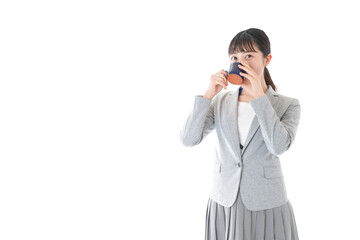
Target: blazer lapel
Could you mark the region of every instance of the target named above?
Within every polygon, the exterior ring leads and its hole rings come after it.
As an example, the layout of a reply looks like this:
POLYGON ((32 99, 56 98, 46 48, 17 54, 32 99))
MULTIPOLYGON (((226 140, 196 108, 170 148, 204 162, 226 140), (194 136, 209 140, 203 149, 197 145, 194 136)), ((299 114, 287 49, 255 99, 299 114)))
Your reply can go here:
MULTIPOLYGON (((239 158, 244 154, 243 153, 254 135, 260 126, 256 115, 254 115, 249 131, 242 150, 240 148, 240 143, 238 127, 238 99, 239 89, 230 92, 226 102, 226 115, 225 113, 226 118, 225 120, 227 128, 228 134, 229 135, 236 154, 237 154, 239 158)), ((278 94, 272 89, 271 85, 267 85, 268 87, 266 94, 268 98, 271 103, 272 107, 274 107, 277 99, 276 97, 278 94)))

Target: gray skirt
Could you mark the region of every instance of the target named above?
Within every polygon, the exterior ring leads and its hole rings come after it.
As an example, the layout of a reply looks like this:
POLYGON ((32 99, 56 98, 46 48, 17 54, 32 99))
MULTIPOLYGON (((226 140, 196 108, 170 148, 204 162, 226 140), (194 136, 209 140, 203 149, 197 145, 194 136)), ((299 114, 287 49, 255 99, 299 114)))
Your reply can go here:
POLYGON ((246 208, 243 204, 239 189, 237 199, 231 207, 225 207, 219 204, 210 198, 209 197, 206 212, 205 240, 299 240, 294 213, 290 201, 280 206, 274 208, 257 211, 252 211, 246 208))

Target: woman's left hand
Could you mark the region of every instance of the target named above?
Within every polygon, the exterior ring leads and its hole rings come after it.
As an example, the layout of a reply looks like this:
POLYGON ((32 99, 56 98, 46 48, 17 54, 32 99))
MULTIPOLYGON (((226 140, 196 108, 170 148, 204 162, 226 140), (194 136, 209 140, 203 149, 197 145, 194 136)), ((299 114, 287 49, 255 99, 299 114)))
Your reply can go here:
POLYGON ((250 94, 252 97, 257 98, 265 95, 265 94, 262 87, 261 80, 261 76, 256 73, 246 62, 242 61, 239 62, 245 66, 238 65, 239 68, 244 70, 248 73, 244 73, 240 72, 240 75, 245 77, 243 83, 239 85, 246 89, 246 92, 250 94))

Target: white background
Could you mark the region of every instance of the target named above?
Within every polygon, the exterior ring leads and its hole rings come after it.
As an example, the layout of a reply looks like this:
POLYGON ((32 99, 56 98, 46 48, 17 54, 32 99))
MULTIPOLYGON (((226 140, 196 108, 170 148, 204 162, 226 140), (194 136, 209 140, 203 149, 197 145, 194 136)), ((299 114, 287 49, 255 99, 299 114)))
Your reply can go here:
MULTIPOLYGON (((227 52, 230 41, 240 31, 253 27, 263 29, 270 39, 273 58, 268 68, 279 93, 299 99, 302 109, 296 140, 289 151, 280 156, 289 199, 293 206, 300 239, 354 239, 358 236, 359 208, 359 106, 359 45, 360 39, 358 27, 359 17, 356 1, 224 1, 1 1, 0 7, 0 239, 187 239, 204 239, 205 221, 214 139, 214 131, 200 145, 190 148, 181 145, 179 131, 193 106, 195 95, 202 95, 208 87, 210 75, 229 66, 227 52)), ((230 83, 227 91, 234 90, 230 83)))

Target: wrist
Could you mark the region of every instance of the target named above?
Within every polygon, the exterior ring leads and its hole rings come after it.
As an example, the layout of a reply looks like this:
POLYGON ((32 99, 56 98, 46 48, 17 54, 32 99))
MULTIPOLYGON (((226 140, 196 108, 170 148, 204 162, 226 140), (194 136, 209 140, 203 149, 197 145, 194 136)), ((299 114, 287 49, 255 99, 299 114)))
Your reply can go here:
POLYGON ((210 93, 205 92, 203 96, 203 98, 205 98, 210 100, 215 96, 212 94, 208 94, 210 93))

